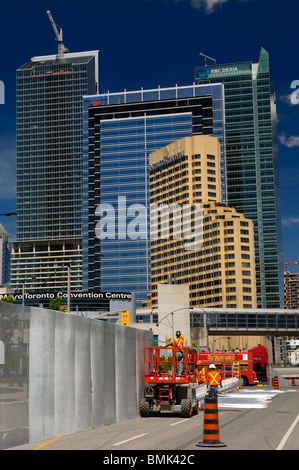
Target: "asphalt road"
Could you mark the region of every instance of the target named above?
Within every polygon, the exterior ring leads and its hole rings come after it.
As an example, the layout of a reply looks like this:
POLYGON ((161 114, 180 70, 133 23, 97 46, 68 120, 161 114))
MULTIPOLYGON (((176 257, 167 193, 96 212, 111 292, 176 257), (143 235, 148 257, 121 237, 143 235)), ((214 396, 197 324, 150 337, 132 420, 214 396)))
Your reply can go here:
POLYGON ((144 455, 143 459, 154 459, 153 455, 157 450, 158 459, 163 459, 156 462, 141 461, 148 464, 171 463, 164 460, 169 456, 177 455, 186 462, 175 462, 194 464, 199 462, 199 452, 206 450, 299 450, 299 386, 276 390, 271 387, 249 387, 236 392, 221 394, 218 401, 218 409, 220 440, 226 447, 201 447, 197 445, 202 441, 204 411, 200 411, 199 414, 185 420, 179 416, 167 413, 146 418, 139 418, 67 436, 57 437, 53 440, 29 444, 6 450, 91 450, 104 451, 97 454, 97 461, 109 464, 125 463, 132 468, 137 464, 133 462, 134 455, 144 455), (129 456, 132 452, 132 461, 116 461, 123 455, 129 456), (135 451, 151 451, 140 454, 135 451))

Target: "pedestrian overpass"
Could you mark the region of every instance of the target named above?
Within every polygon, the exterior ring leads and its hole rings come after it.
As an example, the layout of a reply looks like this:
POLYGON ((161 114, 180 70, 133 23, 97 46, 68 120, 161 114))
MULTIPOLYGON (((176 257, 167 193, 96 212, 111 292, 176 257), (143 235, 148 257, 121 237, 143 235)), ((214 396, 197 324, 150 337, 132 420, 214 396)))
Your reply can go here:
MULTIPOLYGON (((299 336, 299 310, 283 309, 258 309, 224 308, 213 308, 189 307, 190 317, 190 328, 207 328, 208 335, 251 335, 274 336, 299 336)), ((159 314, 158 308, 152 309, 137 309, 136 316, 138 322, 147 323, 157 323, 159 314)), ((176 314, 175 310, 168 315, 176 314)))
POLYGON ((190 327, 207 327, 209 334, 214 335, 222 334, 253 335, 278 336, 294 336, 299 335, 299 310, 283 309, 255 309, 207 308, 194 308, 190 309, 190 327))

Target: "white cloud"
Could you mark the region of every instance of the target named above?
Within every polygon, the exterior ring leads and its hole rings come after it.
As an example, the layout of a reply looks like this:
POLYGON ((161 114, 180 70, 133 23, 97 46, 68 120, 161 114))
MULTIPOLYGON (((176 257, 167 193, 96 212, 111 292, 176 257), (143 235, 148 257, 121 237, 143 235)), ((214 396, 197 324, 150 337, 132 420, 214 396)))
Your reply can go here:
POLYGON ((282 219, 282 225, 289 228, 293 228, 299 226, 299 217, 287 217, 289 218, 282 219))
POLYGON ((299 103, 299 94, 298 89, 296 90, 290 94, 284 95, 280 95, 279 98, 280 101, 287 104, 291 106, 297 106, 299 103))
POLYGON ((299 136, 294 136, 294 135, 287 137, 285 133, 283 132, 277 136, 281 144, 289 148, 298 147, 299 145, 299 136))
MULTIPOLYGON (((223 4, 228 2, 232 0, 188 0, 191 6, 192 7, 198 10, 203 10, 208 14, 210 14, 214 12, 217 8, 222 6, 223 4)), ((238 0, 240 3, 240 1, 246 3, 244 2, 252 1, 250 0, 238 0)), ((183 0, 174 0, 176 4, 183 0)))
POLYGON ((293 105, 292 101, 291 100, 291 94, 287 95, 281 95, 279 96, 279 100, 283 102, 284 103, 291 105, 293 105))
POLYGON ((206 12, 206 13, 210 14, 211 13, 215 10, 215 8, 220 6, 230 0, 190 0, 190 2, 191 6, 197 9, 200 9, 204 8, 206 12))

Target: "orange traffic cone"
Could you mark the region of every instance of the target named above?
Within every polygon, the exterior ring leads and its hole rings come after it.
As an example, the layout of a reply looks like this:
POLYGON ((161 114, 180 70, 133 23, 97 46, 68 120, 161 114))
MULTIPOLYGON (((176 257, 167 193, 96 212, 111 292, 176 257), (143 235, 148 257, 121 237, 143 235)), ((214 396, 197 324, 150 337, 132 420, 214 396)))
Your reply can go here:
POLYGON ((204 408, 204 421, 202 441, 195 445, 202 447, 225 447, 226 445, 220 441, 219 429, 218 410, 218 402, 216 398, 205 397, 204 408))
POLYGON ((256 372, 254 374, 254 379, 253 383, 256 384, 260 383, 258 382, 256 372))
POLYGON ((277 376, 275 376, 273 380, 274 389, 279 389, 279 380, 277 376))

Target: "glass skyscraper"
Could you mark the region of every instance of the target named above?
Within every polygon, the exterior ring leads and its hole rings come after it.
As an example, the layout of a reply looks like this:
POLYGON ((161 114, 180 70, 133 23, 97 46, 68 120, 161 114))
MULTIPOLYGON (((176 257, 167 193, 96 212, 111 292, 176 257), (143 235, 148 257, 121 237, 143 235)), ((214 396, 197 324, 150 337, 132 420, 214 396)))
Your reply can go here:
POLYGON ((82 140, 83 110, 83 95, 98 92, 98 50, 79 53, 65 53, 61 59, 56 55, 34 57, 17 70, 17 229, 12 258, 12 285, 16 286, 26 277, 31 278, 30 284, 35 288, 46 289, 57 287, 53 275, 54 271, 60 270, 60 277, 65 261, 77 260, 76 288, 82 283, 82 269, 80 257, 82 253, 82 162, 83 144, 82 140))
POLYGON ((222 153, 222 198, 226 198, 223 103, 223 85, 198 86, 198 85, 163 89, 143 90, 84 97, 83 216, 83 250, 85 262, 83 264, 83 289, 110 291, 124 291, 135 292, 138 306, 151 290, 150 277, 150 245, 149 228, 147 224, 143 225, 143 232, 128 234, 137 211, 145 207, 147 222, 149 218, 149 154, 154 151, 183 137, 195 134, 215 135, 219 139, 222 153), (115 215, 113 236, 99 237, 96 228, 100 219, 100 209, 113 208, 115 215))
POLYGON ((0 222, 0 286, 5 286, 9 284, 10 280, 10 274, 11 254, 11 237, 7 231, 0 222))
POLYGON ((275 95, 271 79, 268 53, 262 48, 258 63, 247 62, 219 65, 195 67, 195 82, 200 84, 223 83, 225 91, 225 117, 226 125, 225 129, 227 176, 227 192, 228 204, 254 222, 255 238, 257 295, 258 306, 264 308, 275 308, 283 307, 283 269, 279 180, 278 163, 275 95))

